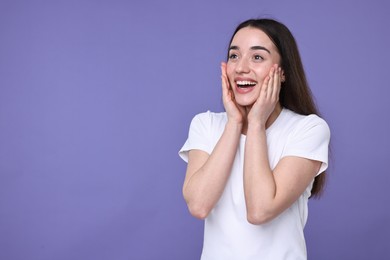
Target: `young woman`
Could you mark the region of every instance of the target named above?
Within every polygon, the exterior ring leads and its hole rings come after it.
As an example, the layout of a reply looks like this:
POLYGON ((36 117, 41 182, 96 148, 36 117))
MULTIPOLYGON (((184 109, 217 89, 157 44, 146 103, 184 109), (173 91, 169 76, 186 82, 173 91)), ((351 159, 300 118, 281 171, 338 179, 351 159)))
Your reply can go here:
POLYGON ((307 259, 303 229, 308 215, 307 203, 310 196, 318 196, 323 188, 325 173, 328 163, 328 151, 330 132, 327 123, 319 117, 308 86, 297 46, 294 38, 286 26, 274 20, 266 19, 245 21, 237 27, 230 41, 227 63, 222 63, 222 93, 225 112, 221 113, 206 112, 195 116, 190 126, 189 137, 179 153, 188 164, 183 190, 185 200, 192 215, 205 221, 204 242, 201 260, 266 260, 307 259))

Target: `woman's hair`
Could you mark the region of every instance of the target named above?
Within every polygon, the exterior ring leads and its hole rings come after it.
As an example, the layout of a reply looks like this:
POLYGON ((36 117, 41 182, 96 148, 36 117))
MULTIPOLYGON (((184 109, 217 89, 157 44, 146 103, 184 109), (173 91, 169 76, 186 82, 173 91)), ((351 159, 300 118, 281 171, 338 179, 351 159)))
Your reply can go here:
MULTIPOLYGON (((296 41, 288 28, 280 22, 270 19, 251 19, 241 23, 234 32, 229 43, 229 48, 235 35, 240 29, 248 27, 256 28, 264 32, 272 41, 275 45, 281 57, 281 67, 284 72, 285 80, 282 84, 279 99, 282 106, 295 112, 304 115, 315 114, 320 115, 316 106, 306 78, 296 41)), ((325 172, 315 178, 311 192, 313 197, 319 197, 324 187, 326 175, 325 172)))

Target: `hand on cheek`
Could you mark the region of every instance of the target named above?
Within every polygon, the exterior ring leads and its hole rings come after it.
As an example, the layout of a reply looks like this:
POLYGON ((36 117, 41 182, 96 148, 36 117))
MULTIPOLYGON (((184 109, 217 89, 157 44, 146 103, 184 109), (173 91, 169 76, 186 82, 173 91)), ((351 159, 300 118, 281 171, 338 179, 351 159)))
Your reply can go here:
POLYGON ((279 100, 279 96, 281 83, 282 69, 276 64, 271 67, 269 74, 265 78, 261 87, 260 91, 259 96, 254 104, 251 109, 248 115, 248 123, 258 123, 264 125, 275 108, 275 107, 279 100))
POLYGON ((235 102, 234 94, 228 79, 226 70, 227 68, 227 64, 223 62, 222 64, 221 62, 221 69, 222 91, 222 95, 224 107, 226 111, 229 120, 233 121, 240 124, 244 121, 244 109, 235 102))

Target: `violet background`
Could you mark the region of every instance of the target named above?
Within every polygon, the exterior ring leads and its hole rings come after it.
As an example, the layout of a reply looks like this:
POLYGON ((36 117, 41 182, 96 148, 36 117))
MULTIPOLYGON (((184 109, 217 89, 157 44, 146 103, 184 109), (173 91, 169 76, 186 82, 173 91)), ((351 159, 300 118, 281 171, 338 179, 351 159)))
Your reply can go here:
POLYGON ((338 0, 318 1, 303 0, 293 1, 234 1, 228 0, 202 1, 126 1, 116 0, 22 1, 0 0, 0 260, 92 259, 96 260, 153 259, 199 259, 202 244, 203 222, 189 216, 181 192, 186 165, 176 154, 187 136, 190 121, 195 114, 206 110, 221 111, 219 63, 225 59, 229 37, 238 23, 249 18, 268 17, 279 19, 291 29, 297 40, 310 84, 319 106, 332 131, 332 158, 327 189, 324 198, 310 202, 309 220, 305 230, 309 259, 390 259, 389 244, 390 238, 389 169, 389 91, 390 2, 377 0, 355 1, 338 0))

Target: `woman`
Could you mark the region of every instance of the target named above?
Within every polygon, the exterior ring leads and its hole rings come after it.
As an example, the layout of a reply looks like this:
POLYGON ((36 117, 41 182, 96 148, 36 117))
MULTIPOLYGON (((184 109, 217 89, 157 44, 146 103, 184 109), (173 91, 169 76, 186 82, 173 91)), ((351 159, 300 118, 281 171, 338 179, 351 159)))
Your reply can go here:
POLYGON ((230 41, 227 62, 221 65, 223 102, 226 113, 202 113, 194 117, 190 126, 189 137, 179 153, 188 164, 183 189, 183 194, 191 215, 205 220, 204 242, 202 256, 202 260, 291 259, 307 259, 303 229, 307 219, 307 205, 309 196, 318 196, 323 188, 325 173, 328 163, 328 151, 330 132, 327 123, 319 117, 308 86, 295 40, 289 30, 281 23, 269 19, 247 20, 237 27, 230 41))

